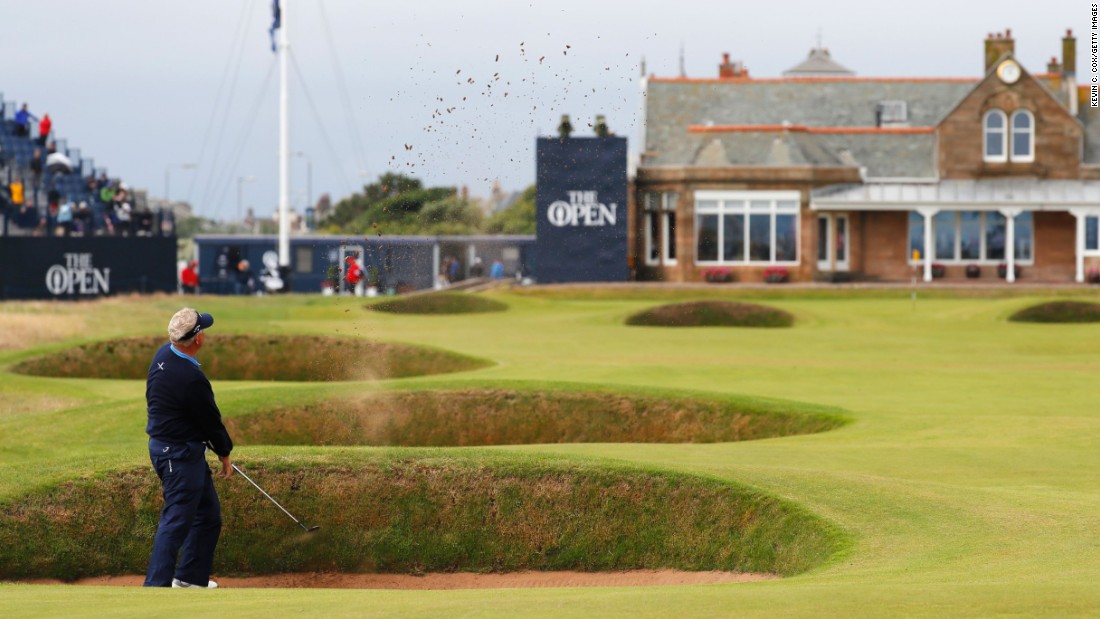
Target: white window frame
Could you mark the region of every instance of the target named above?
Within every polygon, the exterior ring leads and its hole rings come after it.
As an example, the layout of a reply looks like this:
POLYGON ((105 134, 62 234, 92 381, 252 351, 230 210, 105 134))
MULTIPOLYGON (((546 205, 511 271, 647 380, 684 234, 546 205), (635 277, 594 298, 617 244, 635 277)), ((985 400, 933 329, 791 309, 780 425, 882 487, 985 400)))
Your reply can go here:
POLYGON ((1012 139, 1008 141, 1009 145, 1009 156, 1012 161, 1017 162, 1033 162, 1035 153, 1035 118, 1031 111, 1026 109, 1021 108, 1013 112, 1009 118, 1008 131, 1012 139), (1027 116, 1029 124, 1027 132, 1029 149, 1027 154, 1018 156, 1015 152, 1017 130, 1015 126, 1015 121, 1018 116, 1027 116))
POLYGON ((993 108, 984 114, 982 120, 982 148, 983 160, 987 162, 1002 163, 1008 161, 1008 155, 1010 151, 1009 136, 1010 138, 1010 128, 1008 125, 1008 117, 1001 109, 993 108), (1001 143, 1002 147, 1002 151, 1001 155, 990 155, 988 151, 989 134, 999 131, 995 129, 990 129, 988 125, 988 119, 994 115, 998 115, 1002 121, 1002 128, 999 130, 1002 137, 1001 143))
POLYGON ((666 265, 673 266, 678 263, 678 259, 670 255, 670 248, 676 247, 676 255, 679 255, 680 248, 676 246, 675 231, 676 209, 679 196, 678 192, 665 192, 661 194, 660 228, 662 245, 661 250, 661 258, 666 265))
MULTIPOLYGON (((654 192, 647 192, 643 194, 643 238, 644 264, 648 266, 658 266, 660 263, 659 255, 654 257, 655 244, 659 242, 658 239, 653 238, 653 218, 659 217, 659 204, 654 204, 659 201, 660 193, 654 192)), ((660 237, 660 231, 658 227, 657 233, 660 237)), ((658 219, 658 226, 661 224, 658 219)))
POLYGON ((1100 215, 1085 215, 1084 218, 1083 227, 1087 229, 1088 222, 1090 219, 1096 221, 1097 229, 1097 238, 1098 244, 1096 248, 1090 249, 1087 245, 1087 235, 1083 240, 1082 250, 1084 256, 1100 256, 1100 215))
POLYGON ((731 191, 701 190, 694 193, 693 248, 695 254, 695 264, 701 266, 798 266, 800 262, 801 240, 801 193, 797 191, 731 191), (763 210, 754 212, 747 205, 752 202, 769 201, 770 231, 769 261, 747 259, 750 246, 749 237, 751 233, 748 216, 752 214, 764 214, 763 210), (740 260, 727 260, 724 255, 724 217, 727 213, 726 203, 742 203, 747 206, 743 209, 730 208, 728 212, 742 214, 746 217, 743 228, 745 234, 744 253, 740 260), (718 260, 699 260, 698 256, 699 232, 698 217, 703 214, 718 216, 718 260), (793 260, 776 260, 776 215, 793 215, 795 219, 795 256, 793 260), (781 202, 794 202, 794 209, 780 209, 777 205, 781 202), (715 202, 716 206, 712 208, 700 209, 700 202, 715 202))
MULTIPOLYGON (((948 265, 966 265, 973 264, 987 266, 997 265, 1006 262, 1008 252, 1016 249, 1005 246, 1006 257, 999 259, 987 259, 987 228, 988 214, 995 211, 965 211, 966 212, 980 212, 980 259, 964 259, 955 257, 961 254, 961 215, 964 211, 944 210, 939 213, 954 213, 954 222, 955 240, 953 254, 951 258, 942 257, 936 254, 935 239, 935 218, 932 218, 932 233, 933 245, 931 249, 933 256, 933 262, 948 265)), ((1029 259, 1016 258, 1014 262, 1021 265, 1033 265, 1035 257, 1034 222, 1034 213, 1032 213, 1032 255, 1029 259)), ((907 224, 907 234, 905 242, 908 250, 911 237, 913 220, 910 218, 907 224)), ((920 261, 913 261, 910 250, 907 261, 910 266, 918 266, 924 264, 923 248, 920 261)), ((1100 255, 1099 249, 1094 255, 1100 255)), ((921 222, 927 222, 922 217, 921 222)))

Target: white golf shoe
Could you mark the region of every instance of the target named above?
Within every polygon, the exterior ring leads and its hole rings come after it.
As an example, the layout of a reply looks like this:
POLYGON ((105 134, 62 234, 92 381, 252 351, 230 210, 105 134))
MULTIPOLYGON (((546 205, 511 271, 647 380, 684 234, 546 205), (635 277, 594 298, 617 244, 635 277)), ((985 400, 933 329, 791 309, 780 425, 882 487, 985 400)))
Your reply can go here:
POLYGON ((174 578, 173 579, 171 587, 174 588, 210 588, 208 589, 218 588, 218 584, 214 580, 209 580, 206 587, 199 585, 193 584, 174 578))

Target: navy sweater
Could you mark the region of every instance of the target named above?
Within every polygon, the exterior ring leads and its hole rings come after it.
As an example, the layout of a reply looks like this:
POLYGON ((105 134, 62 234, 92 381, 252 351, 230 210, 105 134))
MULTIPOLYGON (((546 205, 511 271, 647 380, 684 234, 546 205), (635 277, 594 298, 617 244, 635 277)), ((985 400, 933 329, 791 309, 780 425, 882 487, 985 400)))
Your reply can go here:
POLYGON ((157 352, 149 369, 146 394, 148 417, 146 432, 150 437, 169 443, 208 442, 219 456, 226 456, 230 454, 233 444, 221 420, 220 411, 215 401, 211 385, 201 369, 188 359, 182 358, 173 352, 170 344, 166 343, 157 352))

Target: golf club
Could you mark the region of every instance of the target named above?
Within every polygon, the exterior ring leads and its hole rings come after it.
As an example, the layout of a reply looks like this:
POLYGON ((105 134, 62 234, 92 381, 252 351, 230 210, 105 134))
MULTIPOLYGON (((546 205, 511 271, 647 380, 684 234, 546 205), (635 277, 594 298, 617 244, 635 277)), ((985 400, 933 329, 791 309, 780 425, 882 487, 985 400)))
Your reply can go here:
POLYGON ((319 529, 319 525, 308 527, 296 518, 265 491, 254 481, 247 475, 235 464, 231 464, 232 468, 243 477, 288 516, 300 527, 307 532, 313 532, 319 529))

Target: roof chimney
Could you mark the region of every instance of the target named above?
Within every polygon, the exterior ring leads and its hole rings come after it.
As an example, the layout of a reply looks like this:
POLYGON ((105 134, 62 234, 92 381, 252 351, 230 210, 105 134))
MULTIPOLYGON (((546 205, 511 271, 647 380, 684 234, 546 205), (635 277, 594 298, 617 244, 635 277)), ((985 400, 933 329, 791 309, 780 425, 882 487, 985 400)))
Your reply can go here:
POLYGON ((730 62, 730 53, 722 53, 723 61, 719 66, 719 78, 738 78, 747 76, 744 70, 741 62, 730 62))
POLYGON ((1012 38, 1010 29, 1006 29, 1004 33, 990 34, 985 41, 984 68, 985 72, 988 72, 998 60, 1007 53, 1014 54, 1014 40, 1012 38))
POLYGON ((1065 37, 1063 38, 1062 61, 1062 67, 1063 77, 1075 77, 1076 61, 1076 41, 1071 29, 1067 29, 1065 37))

